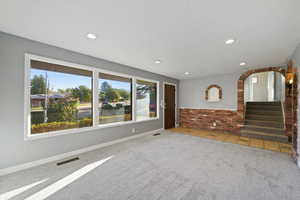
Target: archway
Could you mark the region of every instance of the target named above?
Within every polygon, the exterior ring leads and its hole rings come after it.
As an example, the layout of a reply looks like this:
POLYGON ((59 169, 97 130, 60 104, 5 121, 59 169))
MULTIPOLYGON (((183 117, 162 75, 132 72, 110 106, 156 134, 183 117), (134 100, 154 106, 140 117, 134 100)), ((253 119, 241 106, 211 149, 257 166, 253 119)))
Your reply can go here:
POLYGON ((241 75, 238 81, 238 90, 237 102, 237 111, 238 115, 242 121, 243 122, 244 122, 245 116, 245 111, 244 92, 244 83, 247 78, 251 75, 255 73, 266 72, 272 71, 281 73, 285 78, 286 74, 286 70, 280 67, 267 67, 269 68, 264 68, 260 69, 250 70, 246 72, 241 75))

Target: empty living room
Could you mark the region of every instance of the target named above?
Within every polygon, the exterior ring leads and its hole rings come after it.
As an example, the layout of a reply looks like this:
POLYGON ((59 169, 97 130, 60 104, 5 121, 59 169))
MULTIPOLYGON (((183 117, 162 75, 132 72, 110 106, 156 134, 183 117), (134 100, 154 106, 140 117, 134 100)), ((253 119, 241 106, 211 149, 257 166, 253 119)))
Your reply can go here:
POLYGON ((55 0, 0 0, 0 200, 300 200, 300 138, 298 134, 300 114, 298 106, 300 98, 300 0, 229 0, 225 1, 205 0, 55 0))

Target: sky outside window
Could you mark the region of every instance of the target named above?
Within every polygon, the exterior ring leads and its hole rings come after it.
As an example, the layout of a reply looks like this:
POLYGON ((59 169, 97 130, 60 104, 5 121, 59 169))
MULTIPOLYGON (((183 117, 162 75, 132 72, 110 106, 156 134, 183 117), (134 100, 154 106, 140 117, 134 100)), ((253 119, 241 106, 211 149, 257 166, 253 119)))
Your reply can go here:
MULTIPOLYGON (((57 92, 57 89, 61 89, 74 88, 78 86, 79 85, 84 85, 91 89, 91 78, 89 77, 82 76, 78 75, 74 75, 56 72, 49 71, 36 69, 31 69, 31 80, 35 75, 39 76, 41 75, 45 77, 46 71, 50 82, 50 89, 52 89, 57 92)), ((107 82, 114 88, 124 89, 128 91, 130 90, 130 84, 129 84, 125 82, 110 80, 101 80, 100 83, 101 84, 105 81, 107 82)))

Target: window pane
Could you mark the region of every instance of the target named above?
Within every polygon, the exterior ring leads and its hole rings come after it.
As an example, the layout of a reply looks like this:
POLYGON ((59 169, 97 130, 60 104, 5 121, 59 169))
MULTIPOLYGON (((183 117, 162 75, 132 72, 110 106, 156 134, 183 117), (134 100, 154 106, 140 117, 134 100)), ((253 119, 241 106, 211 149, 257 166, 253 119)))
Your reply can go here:
POLYGON ((31 89, 30 93, 31 105, 31 134, 36 134, 67 129, 87 127, 92 126, 92 72, 75 68, 43 62, 31 60, 31 89))
POLYGON ((136 109, 137 110, 136 117, 137 120, 142 120, 157 117, 157 84, 153 82, 144 81, 140 80, 137 80, 136 85, 137 92, 136 97, 137 102, 136 109))
POLYGON ((108 74, 100 73, 99 76, 99 124, 105 124, 117 122, 128 121, 132 121, 132 79, 108 74))

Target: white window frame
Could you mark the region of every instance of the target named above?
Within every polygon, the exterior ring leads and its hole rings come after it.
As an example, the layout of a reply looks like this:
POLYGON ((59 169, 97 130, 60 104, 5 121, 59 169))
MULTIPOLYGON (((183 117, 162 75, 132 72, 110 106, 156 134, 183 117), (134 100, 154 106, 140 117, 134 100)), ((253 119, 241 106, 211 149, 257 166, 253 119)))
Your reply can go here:
POLYGON ((160 96, 159 91, 160 85, 160 81, 130 75, 101 69, 97 68, 59 60, 40 56, 27 53, 25 53, 24 88, 24 140, 32 140, 42 138, 52 137, 57 136, 68 134, 72 134, 91 131, 105 128, 114 127, 131 124, 138 123, 155 120, 159 120, 160 113, 159 102, 160 96), (31 134, 31 111, 30 100, 31 68, 31 60, 46 62, 59 65, 91 71, 92 73, 92 85, 93 105, 92 110, 93 116, 93 125, 90 127, 76 128, 63 130, 53 131, 43 133, 35 134, 31 134), (105 124, 99 124, 99 112, 98 108, 99 84, 98 85, 99 77, 99 73, 104 73, 123 77, 132 79, 132 117, 132 121, 116 122, 105 124), (156 105, 157 109, 157 116, 152 118, 136 121, 136 79, 152 82, 157 84, 157 101, 156 105))
POLYGON ((136 91, 137 93, 136 86, 136 80, 145 81, 153 83, 156 83, 156 99, 157 97, 156 102, 156 107, 157 111, 156 109, 157 116, 152 118, 141 120, 136 120, 136 109, 134 110, 135 112, 134 114, 135 118, 134 118, 136 122, 141 122, 146 121, 155 120, 159 119, 159 114, 160 108, 159 103, 160 105, 159 99, 160 101, 159 94, 159 81, 150 79, 148 79, 140 77, 135 77, 134 88, 135 89, 134 94, 134 102, 135 100, 134 104, 136 108, 136 91))

